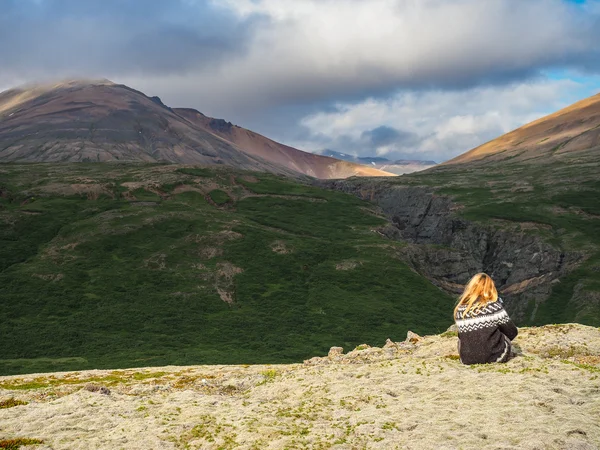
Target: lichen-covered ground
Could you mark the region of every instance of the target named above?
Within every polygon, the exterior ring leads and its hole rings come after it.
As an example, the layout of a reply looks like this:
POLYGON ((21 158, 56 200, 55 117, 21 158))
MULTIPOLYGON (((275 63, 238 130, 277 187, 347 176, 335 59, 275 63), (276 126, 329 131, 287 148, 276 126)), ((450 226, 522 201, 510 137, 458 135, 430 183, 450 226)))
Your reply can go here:
POLYGON ((457 359, 455 333, 409 339, 402 343, 389 342, 382 348, 360 347, 343 355, 332 349, 330 356, 292 365, 170 367, 112 371, 93 371, 0 377, 0 439, 39 439, 44 443, 22 448, 51 449, 302 449, 485 449, 597 449, 600 441, 600 329, 570 324, 523 329, 516 341, 520 355, 503 365, 463 366, 457 359))

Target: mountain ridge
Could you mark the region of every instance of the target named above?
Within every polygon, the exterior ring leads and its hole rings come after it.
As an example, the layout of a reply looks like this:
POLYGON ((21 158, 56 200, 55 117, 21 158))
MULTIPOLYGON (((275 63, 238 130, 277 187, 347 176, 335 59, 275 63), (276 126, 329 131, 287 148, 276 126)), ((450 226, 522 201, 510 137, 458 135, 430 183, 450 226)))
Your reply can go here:
MULTIPOLYGON (((245 129, 250 139, 245 140, 242 146, 227 139, 218 130, 208 129, 189 117, 189 110, 172 108, 166 105, 157 97, 149 97, 133 88, 106 80, 67 80, 62 82, 23 86, 0 93, 0 161, 13 162, 107 161, 111 160, 216 165, 222 164, 246 170, 258 170, 294 176, 306 175, 324 178, 341 178, 351 176, 391 176, 391 174, 371 168, 310 154, 276 142, 245 129), (256 152, 255 148, 266 143, 269 151, 256 152)), ((218 122, 229 123, 218 119, 210 119, 218 122)))
POLYGON ((362 157, 344 153, 328 149, 324 149, 319 154, 330 157, 356 163, 399 175, 426 170, 438 164, 434 161, 428 160, 414 160, 410 159, 390 160, 384 157, 371 157, 373 156, 362 157))

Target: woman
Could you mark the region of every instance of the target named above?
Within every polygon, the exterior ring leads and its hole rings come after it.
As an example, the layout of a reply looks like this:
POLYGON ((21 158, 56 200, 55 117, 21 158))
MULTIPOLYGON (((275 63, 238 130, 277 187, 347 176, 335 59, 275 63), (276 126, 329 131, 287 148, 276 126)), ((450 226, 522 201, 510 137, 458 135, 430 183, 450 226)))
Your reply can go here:
POLYGON ((518 330, 502 306, 502 302, 498 295, 493 281, 486 273, 479 273, 472 278, 467 285, 454 311, 454 317, 458 330, 459 341, 458 345, 461 362, 465 364, 479 364, 497 362, 506 362, 511 356, 511 341, 518 335, 518 330))

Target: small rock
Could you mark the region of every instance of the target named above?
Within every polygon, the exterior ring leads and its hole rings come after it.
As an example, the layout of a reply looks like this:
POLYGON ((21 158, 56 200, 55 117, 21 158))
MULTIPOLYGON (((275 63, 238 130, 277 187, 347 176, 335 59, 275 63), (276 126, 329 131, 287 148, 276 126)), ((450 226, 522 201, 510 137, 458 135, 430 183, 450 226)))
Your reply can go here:
POLYGON ((332 358, 333 357, 342 356, 343 354, 343 348, 341 347, 331 347, 328 354, 328 357, 332 358))
POLYGON ((371 346, 367 344, 361 344, 357 346, 353 351, 359 351, 366 350, 371 348, 371 346))
POLYGON ((422 339, 422 337, 415 333, 411 331, 408 331, 407 333, 407 337, 405 342, 416 343, 422 339))
POLYGON ((105 395, 110 395, 110 390, 104 386, 100 386, 92 384, 88 384, 83 388, 86 390, 90 392, 96 392, 105 395))
POLYGON ((314 357, 307 360, 303 360, 305 361, 303 363, 306 365, 318 365, 323 364, 323 359, 318 357, 314 357))
POLYGON ((456 324, 454 324, 450 326, 446 331, 447 332, 458 332, 458 329, 456 324))
POLYGON ((564 446, 560 449, 569 450, 598 450, 598 448, 595 444, 579 439, 568 439, 564 446))
POLYGON ((388 338, 383 348, 386 349, 393 348, 397 348, 397 344, 390 339, 388 338))

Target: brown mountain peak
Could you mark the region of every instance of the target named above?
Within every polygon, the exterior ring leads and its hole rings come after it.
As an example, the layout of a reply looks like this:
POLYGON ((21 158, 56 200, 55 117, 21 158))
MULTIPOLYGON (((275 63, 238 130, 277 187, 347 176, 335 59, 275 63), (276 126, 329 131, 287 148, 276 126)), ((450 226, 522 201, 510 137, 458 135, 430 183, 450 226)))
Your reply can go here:
POLYGON ((593 96, 577 102, 565 108, 523 126, 469 151, 443 164, 446 165, 464 163, 479 163, 491 161, 501 161, 509 158, 516 162, 558 157, 567 152, 583 152, 600 146, 600 93, 593 96))

